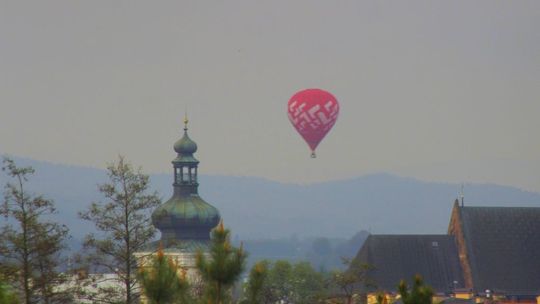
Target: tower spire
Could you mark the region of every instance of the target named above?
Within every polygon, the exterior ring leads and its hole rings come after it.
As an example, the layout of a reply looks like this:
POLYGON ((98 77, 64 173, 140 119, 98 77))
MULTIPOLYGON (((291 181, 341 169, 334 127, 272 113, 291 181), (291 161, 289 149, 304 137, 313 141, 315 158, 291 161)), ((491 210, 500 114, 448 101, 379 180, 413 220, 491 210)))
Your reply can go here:
POLYGON ((161 231, 162 235, 162 240, 167 248, 170 241, 178 241, 185 240, 207 242, 210 237, 210 230, 218 224, 220 218, 219 211, 201 198, 198 193, 198 166, 199 162, 193 155, 197 150, 197 145, 188 135, 188 120, 187 111, 184 117, 184 135, 174 145, 174 149, 178 156, 172 161, 174 173, 173 190, 173 195, 167 202, 155 209, 152 215, 152 221, 155 227, 161 231))
POLYGON ((187 131, 188 130, 188 126, 187 128, 189 122, 187 113, 187 109, 186 108, 183 122, 184 124, 184 131, 187 131))

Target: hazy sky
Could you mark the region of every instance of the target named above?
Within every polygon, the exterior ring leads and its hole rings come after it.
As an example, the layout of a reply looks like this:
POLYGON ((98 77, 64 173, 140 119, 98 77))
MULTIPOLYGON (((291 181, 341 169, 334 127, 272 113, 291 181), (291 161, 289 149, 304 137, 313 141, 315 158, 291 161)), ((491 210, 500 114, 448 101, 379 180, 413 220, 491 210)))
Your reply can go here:
POLYGON ((432 180, 498 182, 540 192, 540 1, 251 1, 96 1, 0 1, 0 152, 52 162, 101 167, 121 153, 148 172, 171 172, 172 144, 181 136, 182 120, 186 106, 190 117, 190 136, 199 144, 200 173, 259 176, 281 181, 302 183, 351 177, 376 172, 390 172, 432 180), (309 158, 309 149, 287 120, 286 102, 296 91, 317 86, 333 93, 341 103, 341 114, 332 131, 319 146, 317 159, 309 158))

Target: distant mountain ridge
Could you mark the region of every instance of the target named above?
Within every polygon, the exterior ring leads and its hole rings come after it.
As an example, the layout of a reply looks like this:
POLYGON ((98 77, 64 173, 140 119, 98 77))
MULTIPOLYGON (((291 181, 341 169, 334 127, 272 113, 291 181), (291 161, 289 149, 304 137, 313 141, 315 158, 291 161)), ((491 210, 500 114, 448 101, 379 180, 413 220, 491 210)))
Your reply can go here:
MULTIPOLYGON (((281 183, 255 177, 213 176, 201 175, 199 193, 204 199, 218 208, 226 224, 239 239, 279 238, 292 236, 301 237, 320 236, 349 238, 362 229, 377 233, 403 234, 408 233, 425 234, 446 232, 452 204, 460 188, 459 184, 426 182, 387 174, 372 174, 351 179, 303 185, 281 183)), ((84 234, 92 230, 92 226, 78 219, 77 212, 86 209, 90 202, 102 200, 96 185, 107 181, 105 170, 50 163, 20 158, 14 158, 19 166, 33 166, 37 172, 29 183, 30 190, 54 200, 59 212, 55 219, 68 225, 74 238, 82 238, 84 234)), ((540 207, 540 193, 530 192, 507 186, 488 184, 467 184, 465 190, 465 204, 479 206, 531 206, 540 207)), ((164 203, 172 194, 172 174, 152 174, 151 179, 152 188, 158 191, 164 203)), ((0 172, 0 183, 4 185, 8 177, 0 172)))

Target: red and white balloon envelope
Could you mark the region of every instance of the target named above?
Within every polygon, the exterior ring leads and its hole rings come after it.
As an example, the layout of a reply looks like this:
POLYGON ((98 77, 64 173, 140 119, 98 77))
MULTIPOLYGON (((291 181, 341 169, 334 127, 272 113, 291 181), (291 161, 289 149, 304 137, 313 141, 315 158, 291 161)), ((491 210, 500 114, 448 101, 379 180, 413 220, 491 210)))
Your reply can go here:
POLYGON ((339 104, 336 98, 330 93, 320 89, 307 89, 293 94, 288 103, 288 116, 290 121, 309 146, 312 152, 311 157, 316 157, 315 150, 321 141, 334 125, 337 119, 339 112, 339 104))

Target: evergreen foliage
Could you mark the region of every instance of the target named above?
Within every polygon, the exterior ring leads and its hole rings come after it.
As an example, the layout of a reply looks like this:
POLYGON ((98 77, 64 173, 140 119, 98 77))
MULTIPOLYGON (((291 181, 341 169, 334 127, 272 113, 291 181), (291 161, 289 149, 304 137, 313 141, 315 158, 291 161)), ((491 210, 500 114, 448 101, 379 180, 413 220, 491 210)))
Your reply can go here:
POLYGON ((422 277, 419 275, 414 276, 414 282, 412 287, 409 291, 409 288, 404 280, 401 281, 398 286, 398 290, 401 296, 402 302, 405 304, 432 304, 433 291, 431 287, 424 284, 422 277))
POLYGON ((139 290, 137 286, 137 260, 133 254, 142 249, 154 236, 155 230, 150 221, 149 211, 160 204, 160 200, 156 192, 148 194, 149 186, 149 176, 142 173, 140 169, 134 170, 131 165, 120 155, 118 162, 110 164, 108 168, 109 183, 99 185, 99 190, 106 198, 107 202, 92 203, 88 210, 78 214, 83 219, 93 222, 101 233, 97 236, 93 234, 87 235, 84 245, 84 249, 88 254, 87 261, 100 270, 116 274, 123 285, 123 290, 109 289, 102 289, 95 295, 91 295, 94 301, 110 302, 121 297, 126 304, 137 303, 139 296, 139 290))
POLYGON ((61 303, 69 301, 68 293, 55 290, 54 286, 63 282, 65 278, 57 271, 57 267, 63 262, 61 252, 65 247, 65 242, 68 237, 68 230, 65 226, 44 220, 44 218, 56 212, 53 202, 41 196, 32 195, 26 191, 26 184, 30 175, 34 174, 34 169, 30 167, 18 167, 13 160, 4 157, 2 170, 16 182, 6 184, 3 205, 0 212, 7 220, 0 231, 0 257, 3 261, 0 265, 0 271, 12 284, 22 296, 22 302, 27 304, 32 303, 61 303))
POLYGON ((268 261, 260 261, 255 264, 252 268, 250 272, 248 281, 245 292, 245 299, 241 302, 244 304, 254 304, 263 303, 263 296, 262 292, 268 276, 268 261))
POLYGON ((141 268, 139 275, 139 280, 149 304, 190 303, 188 297, 188 284, 185 271, 179 269, 178 265, 169 257, 165 257, 162 247, 160 247, 157 253, 152 259, 152 265, 148 268, 141 268), (183 272, 180 278, 179 274, 179 270, 183 272))
POLYGON ((244 269, 245 265, 246 255, 242 247, 238 248, 233 247, 230 242, 230 231, 224 228, 223 222, 220 222, 219 226, 212 230, 209 257, 206 257, 202 251, 197 252, 196 261, 197 267, 205 285, 203 298, 205 304, 222 304, 231 303, 231 289, 234 284, 239 278, 244 269))

